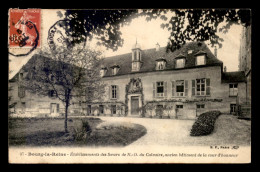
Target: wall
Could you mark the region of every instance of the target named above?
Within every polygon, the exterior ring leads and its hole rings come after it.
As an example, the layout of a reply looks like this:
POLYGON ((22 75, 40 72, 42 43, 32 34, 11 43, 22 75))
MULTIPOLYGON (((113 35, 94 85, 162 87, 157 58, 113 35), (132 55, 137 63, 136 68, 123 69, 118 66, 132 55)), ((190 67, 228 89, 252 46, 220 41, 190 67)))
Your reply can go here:
MULTIPOLYGON (((106 84, 107 84, 103 102, 108 102, 118 104, 118 102, 125 103, 126 97, 126 85, 129 84, 131 78, 140 78, 143 86, 143 96, 144 105, 151 101, 161 101, 161 98, 153 98, 153 82, 162 81, 167 81, 167 98, 163 99, 173 99, 175 102, 161 102, 156 104, 169 105, 173 107, 170 113, 170 118, 176 118, 176 112, 175 108, 177 104, 183 105, 184 109, 177 112, 177 117, 185 118, 183 114, 187 113, 186 118, 194 118, 204 112, 211 110, 220 110, 221 112, 228 113, 230 112, 230 103, 236 103, 236 97, 229 97, 229 84, 221 82, 221 66, 212 66, 208 67, 190 69, 169 71, 162 71, 146 73, 136 73, 122 76, 106 77, 101 80, 106 84), (210 78, 210 84, 211 88, 210 90, 211 96, 192 96, 192 93, 191 89, 193 80, 200 78, 210 78), (188 80, 188 97, 172 97, 171 92, 171 80, 188 80), (109 97, 109 86, 118 84, 118 99, 112 101, 109 97), (196 109, 196 103, 205 104, 205 109, 196 109), (200 100, 204 98, 204 102, 200 100)), ((35 114, 50 114, 50 103, 59 103, 60 109, 60 113, 64 113, 64 105, 59 99, 46 96, 41 96, 30 93, 26 90, 26 95, 23 99, 18 97, 18 83, 10 83, 14 86, 11 92, 13 95, 13 102, 18 102, 14 109, 17 112, 21 111, 21 102, 26 102, 26 113, 35 114)), ((76 103, 69 108, 71 114, 87 114, 87 105, 82 103, 82 107, 76 103)), ((246 83, 238 83, 239 97, 239 102, 245 102, 246 96, 246 83)), ((110 109, 103 108, 106 115, 111 115, 110 109)), ((155 116, 155 111, 153 111, 151 116, 155 116)), ((144 115, 150 116, 149 111, 144 115)), ((97 116, 97 111, 93 113, 97 116)), ((168 117, 165 112, 164 117, 168 117)))
POLYGON ((239 69, 240 71, 244 71, 247 78, 247 102, 251 103, 251 57, 252 59, 251 50, 251 26, 246 27, 248 28, 243 28, 243 32, 242 32, 240 48, 239 57, 239 69))
MULTIPOLYGON (((129 82, 131 78, 140 78, 142 82, 144 98, 144 105, 149 101, 157 100, 158 101, 163 100, 160 98, 153 98, 153 82, 162 81, 167 81, 167 99, 176 99, 184 101, 187 99, 199 99, 203 98, 210 99, 222 99, 222 101, 211 101, 199 102, 205 104, 205 109, 201 110, 195 111, 197 102, 191 102, 187 103, 185 102, 181 102, 161 103, 164 104, 169 104, 174 107, 177 104, 183 104, 185 109, 190 110, 190 113, 196 113, 198 115, 205 111, 214 110, 219 110, 225 113, 230 113, 230 103, 236 103, 236 97, 229 97, 229 84, 225 84, 221 82, 221 66, 212 66, 210 67, 198 68, 181 70, 169 71, 162 71, 147 73, 139 73, 128 75, 103 78, 103 82, 107 84, 105 101, 116 101, 109 99, 109 91, 108 87, 111 85, 118 85, 119 89, 119 96, 117 101, 125 102, 125 87, 129 82), (200 78, 210 78, 210 86, 211 84, 210 96, 192 96, 191 86, 192 80, 200 78), (171 80, 188 80, 188 96, 183 98, 179 97, 171 97, 171 80)), ((239 94, 239 98, 242 103, 245 99, 245 91, 246 87, 245 83, 239 83, 238 86, 239 94)))
MULTIPOLYGON (((18 95, 18 82, 10 82, 9 84, 12 88, 12 90, 8 92, 12 97, 10 104, 14 102, 18 102, 12 110, 11 108, 11 112, 21 115, 24 114, 28 116, 41 116, 45 117, 46 116, 50 116, 50 107, 52 103, 60 104, 59 105, 59 114, 61 115, 65 113, 65 107, 62 101, 55 97, 51 97, 47 96, 39 95, 32 93, 26 90, 25 92, 25 96, 21 99, 18 95), (22 102, 25 102, 26 106, 23 113, 22 105, 22 102)), ((75 111, 77 112, 84 113, 83 110, 83 105, 79 107, 78 102, 77 104, 71 105, 69 108, 69 113, 73 115, 75 111)), ((56 114, 51 114, 54 115, 56 114)))

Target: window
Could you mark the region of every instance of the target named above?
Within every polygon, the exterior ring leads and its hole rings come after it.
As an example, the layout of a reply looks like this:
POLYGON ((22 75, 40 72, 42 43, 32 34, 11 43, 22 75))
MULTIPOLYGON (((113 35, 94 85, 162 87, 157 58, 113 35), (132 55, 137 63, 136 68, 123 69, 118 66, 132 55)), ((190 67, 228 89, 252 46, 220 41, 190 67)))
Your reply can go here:
POLYGON ((166 62, 164 61, 157 61, 157 70, 161 70, 165 69, 165 66, 166 62))
POLYGON ((111 91, 112 95, 112 99, 116 99, 117 97, 117 86, 116 85, 112 85, 111 87, 112 93, 111 91))
POLYGON ((236 104, 230 104, 230 113, 235 113, 236 111, 236 104))
POLYGON ((132 51, 132 61, 140 61, 141 53, 141 52, 137 50, 133 50, 135 51, 132 51))
POLYGON ((116 105, 113 105, 111 106, 112 110, 111 108, 112 114, 116 114, 116 105))
POLYGON ((232 96, 237 96, 238 92, 238 84, 229 84, 229 95, 232 96))
POLYGON ((206 91, 205 87, 206 83, 206 79, 197 79, 196 82, 196 89, 197 95, 206 95, 206 91))
POLYGON ((134 54, 134 61, 138 60, 137 59, 138 54, 137 53, 139 52, 135 51, 134 54))
POLYGON ((178 80, 180 81, 176 81, 176 95, 179 96, 184 96, 184 80, 178 80))
POLYGON ((196 59, 196 65, 205 65, 205 55, 199 55, 201 56, 197 56, 196 59))
POLYGON ((184 59, 177 59, 176 62, 176 68, 183 68, 184 66, 184 59))
POLYGON ((91 105, 88 105, 88 114, 89 116, 92 112, 91 105))
POLYGON ((183 105, 176 105, 176 109, 183 109, 183 105))
POLYGON ((104 114, 104 105, 99 105, 99 112, 100 114, 104 114))
POLYGON ((18 89, 18 97, 22 98, 25 97, 25 90, 24 86, 19 86, 18 89))
POLYGON ((25 112, 26 106, 26 102, 21 102, 21 106, 22 112, 25 112))
POLYGON ((19 81, 23 80, 23 73, 19 73, 19 81))
POLYGON ((105 74, 106 70, 105 69, 101 69, 100 71, 100 75, 102 78, 105 74))
POLYGON ((132 70, 134 71, 138 71, 140 68, 140 62, 133 62, 132 65, 132 70))
POLYGON ((205 108, 205 104, 197 104, 197 109, 204 109, 205 108))
POLYGON ((164 82, 157 82, 157 97, 163 97, 164 95, 164 82))
POLYGON ((192 80, 192 96, 210 96, 210 79, 208 78, 204 79, 206 78, 204 78, 200 79, 192 80))
POLYGON ((49 92, 49 96, 52 97, 56 96, 55 91, 54 90, 50 90, 49 92))
POLYGON ((112 67, 112 75, 116 75, 118 71, 118 67, 114 67, 113 69, 112 67))

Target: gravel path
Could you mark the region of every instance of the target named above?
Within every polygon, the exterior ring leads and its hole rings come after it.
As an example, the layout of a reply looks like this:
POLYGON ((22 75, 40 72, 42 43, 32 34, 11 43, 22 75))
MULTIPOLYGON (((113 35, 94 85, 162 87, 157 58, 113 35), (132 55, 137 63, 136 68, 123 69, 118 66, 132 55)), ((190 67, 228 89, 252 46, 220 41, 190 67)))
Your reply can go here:
POLYGON ((135 146, 156 146, 160 145, 165 146, 199 146, 222 145, 250 145, 251 140, 250 135, 251 134, 250 127, 251 126, 249 121, 244 121, 238 120, 235 116, 227 115, 222 115, 217 119, 213 133, 207 136, 192 137, 189 135, 192 126, 195 120, 187 120, 165 119, 136 118, 124 117, 98 117, 105 121, 114 122, 127 122, 139 124, 144 126, 147 130, 147 134, 142 137, 128 146, 128 147, 135 146))

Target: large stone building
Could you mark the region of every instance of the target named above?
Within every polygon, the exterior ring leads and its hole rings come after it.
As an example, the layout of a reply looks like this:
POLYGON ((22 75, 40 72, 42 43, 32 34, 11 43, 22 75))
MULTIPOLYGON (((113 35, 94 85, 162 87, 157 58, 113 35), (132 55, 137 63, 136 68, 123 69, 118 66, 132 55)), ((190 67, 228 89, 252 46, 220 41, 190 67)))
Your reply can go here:
MULTIPOLYGON (((215 110, 219 110, 224 113, 234 113, 238 104, 246 101, 246 83, 245 76, 243 71, 233 72, 225 72, 223 68, 223 64, 209 49, 204 43, 197 42, 188 43, 176 51, 167 53, 165 47, 156 46, 156 48, 142 50, 139 44, 136 43, 132 48, 129 53, 112 57, 105 58, 100 69, 100 73, 102 77, 102 81, 106 86, 105 93, 102 100, 97 100, 90 103, 74 103, 78 105, 71 108, 71 113, 76 109, 86 115, 114 115, 131 116, 135 117, 140 116, 153 117, 157 116, 175 118, 192 119, 206 111, 215 110)), ((15 89, 12 93, 17 104, 15 108, 15 112, 23 110, 25 113, 34 109, 35 114, 41 114, 41 109, 45 109, 43 113, 51 114, 55 111, 61 112, 61 103, 56 99, 51 97, 37 97, 33 95, 27 94, 21 98, 19 91, 15 89), (57 104, 59 104, 59 110, 57 110, 57 104)), ((14 78, 13 83, 17 83, 14 78)))
POLYGON ((245 73, 246 81, 246 102, 242 103, 241 106, 241 116, 251 117, 251 74, 252 76, 251 63, 251 26, 246 26, 248 27, 243 27, 243 29, 241 38, 240 42, 239 61, 239 70, 244 72, 245 73))

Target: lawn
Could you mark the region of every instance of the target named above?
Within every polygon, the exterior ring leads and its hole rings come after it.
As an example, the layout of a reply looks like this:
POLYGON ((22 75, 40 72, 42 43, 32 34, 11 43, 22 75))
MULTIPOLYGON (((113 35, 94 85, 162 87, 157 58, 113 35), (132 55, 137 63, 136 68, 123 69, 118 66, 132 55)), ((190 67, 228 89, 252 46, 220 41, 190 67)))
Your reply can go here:
POLYGON ((221 115, 217 118, 213 132, 209 135, 205 136, 196 136, 190 137, 190 142, 193 142, 194 145, 206 145, 204 144, 211 145, 230 145, 249 146, 251 143, 251 121, 245 120, 237 119, 237 117, 231 115, 227 115, 223 114, 224 115, 221 115))
POLYGON ((146 134, 146 129, 142 125, 136 124, 131 125, 131 127, 117 127, 103 128, 101 129, 96 127, 103 122, 103 121, 98 118, 85 118, 91 127, 92 131, 85 139, 79 140, 75 139, 75 129, 81 125, 81 119, 77 118, 72 118, 68 120, 68 127, 69 133, 64 133, 64 119, 59 119, 43 118, 39 119, 36 118, 32 119, 9 119, 9 126, 8 124, 9 132, 8 134, 9 138, 9 145, 14 146, 125 146, 133 142, 141 137, 146 134))

